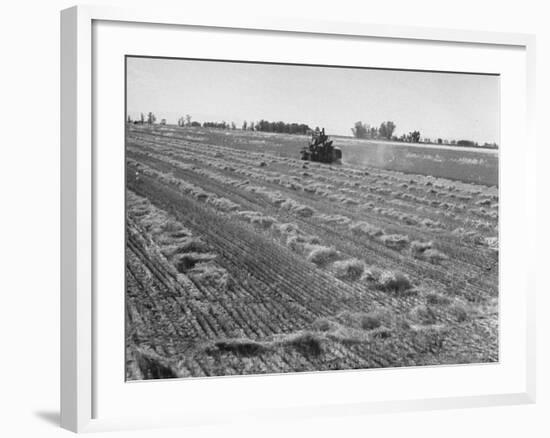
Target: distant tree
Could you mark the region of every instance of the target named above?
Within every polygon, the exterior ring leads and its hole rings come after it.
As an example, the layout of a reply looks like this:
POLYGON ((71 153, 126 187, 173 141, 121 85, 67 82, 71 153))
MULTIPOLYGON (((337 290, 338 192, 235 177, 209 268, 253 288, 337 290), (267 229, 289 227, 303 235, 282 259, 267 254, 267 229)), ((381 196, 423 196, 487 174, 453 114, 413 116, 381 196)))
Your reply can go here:
POLYGON ((162 120, 161 118, 160 125, 166 125, 166 119, 163 118, 162 120))
POLYGON ((475 143, 473 141, 469 140, 458 140, 456 143, 456 145, 460 146, 473 147, 475 146, 475 143))
POLYGON ((414 131, 409 134, 411 142, 416 143, 417 143, 420 141, 420 137, 421 135, 419 131, 414 131))
POLYGON ((253 121, 252 120, 249 124, 249 128, 251 131, 255 131, 255 125, 253 121))
POLYGON ((186 126, 190 126, 191 124, 191 115, 187 114, 185 117, 186 122, 186 126))
POLYGON ((236 129, 236 124, 233 122, 231 122, 231 129, 234 130, 236 129))
MULTIPOLYGON (((355 122, 354 127, 351 129, 353 134, 355 138, 367 138, 368 133, 368 129, 367 125, 360 121, 356 121, 358 122, 355 122)), ((316 130, 318 129, 317 127, 316 130)))
POLYGON ((245 120, 242 125, 242 130, 246 131, 247 129, 247 121, 245 120))
POLYGON ((145 123, 145 116, 142 112, 140 115, 140 123, 143 124, 145 123))
POLYGON ((263 119, 255 123, 254 130, 258 131, 267 132, 283 133, 292 134, 299 134, 303 135, 308 133, 311 130, 309 126, 305 124, 293 123, 286 123, 282 121, 272 122, 263 119))
POLYGON ((148 115, 147 119, 147 123, 151 125, 155 123, 156 121, 156 116, 151 112, 149 112, 148 115))
POLYGON ((438 138, 437 141, 437 143, 441 145, 442 143, 443 145, 443 140, 440 138, 438 138))
POLYGON ((387 121, 386 124, 386 138, 390 139, 392 137, 396 127, 395 123, 391 121, 387 121))
POLYGON ((392 121, 389 121, 381 123, 378 133, 381 138, 387 139, 391 139, 392 136, 396 126, 395 125, 392 121))
POLYGON ((127 118, 127 123, 132 123, 132 120, 130 115, 128 115, 127 118))
POLYGON ((201 123, 196 121, 192 121, 191 124, 192 127, 201 127, 201 123))
POLYGON ((185 121, 184 117, 180 117, 178 120, 178 125, 179 127, 183 127, 185 125, 185 121))

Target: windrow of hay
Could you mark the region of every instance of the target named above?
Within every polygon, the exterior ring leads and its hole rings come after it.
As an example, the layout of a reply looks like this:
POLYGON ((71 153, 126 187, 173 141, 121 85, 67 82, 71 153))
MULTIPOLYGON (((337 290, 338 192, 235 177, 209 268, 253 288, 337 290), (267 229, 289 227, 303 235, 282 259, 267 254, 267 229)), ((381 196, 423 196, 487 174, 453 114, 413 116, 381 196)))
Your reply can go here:
MULTIPOLYGON (((191 231, 165 212, 152 205, 146 198, 142 198, 132 192, 128 192, 129 203, 138 205, 140 210, 147 209, 149 213, 136 218, 137 222, 151 233, 151 237, 159 247, 160 253, 180 274, 186 274, 195 284, 207 284, 215 287, 219 290, 226 290, 229 282, 229 274, 225 269, 218 266, 215 262, 217 255, 211 252, 209 245, 200 238, 192 235, 191 231)), ((131 207, 128 214, 132 214, 131 207)))
POLYGON ((265 352, 269 349, 269 344, 264 343, 244 338, 235 338, 231 339, 224 339, 215 341, 212 345, 208 345, 205 350, 208 354, 223 353, 232 353, 241 356, 255 356, 265 352))
POLYGON ((312 329, 323 332, 331 331, 337 327, 337 324, 327 318, 321 318, 316 320, 315 320, 312 325, 312 329))
POLYGON ((323 351, 323 335, 314 332, 304 331, 281 335, 276 336, 274 340, 265 340, 263 341, 246 338, 239 338, 219 339, 205 345, 204 350, 207 354, 212 355, 227 353, 231 353, 238 356, 257 356, 274 349, 281 348, 291 348, 306 357, 312 357, 319 356, 323 351))
POLYGON ((176 367, 166 358, 162 357, 152 350, 140 348, 133 348, 130 355, 134 360, 136 365, 143 379, 147 380, 150 379, 159 379, 176 378, 180 377, 176 367))
POLYGON ((322 347, 322 337, 315 333, 305 331, 307 332, 301 332, 284 336, 279 340, 279 344, 286 347, 291 347, 305 356, 317 356, 321 354, 323 350, 322 347))
POLYGON ((374 330, 379 328, 389 322, 389 315, 381 309, 374 309, 368 312, 353 312, 345 311, 336 316, 345 326, 365 330, 374 330))

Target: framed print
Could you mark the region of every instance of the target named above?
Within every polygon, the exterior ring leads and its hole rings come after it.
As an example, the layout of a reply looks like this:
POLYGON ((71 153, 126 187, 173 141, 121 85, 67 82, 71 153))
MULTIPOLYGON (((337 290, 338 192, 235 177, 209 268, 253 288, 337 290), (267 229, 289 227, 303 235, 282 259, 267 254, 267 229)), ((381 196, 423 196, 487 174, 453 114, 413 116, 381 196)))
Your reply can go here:
POLYGON ((75 431, 214 423, 251 417, 265 419, 534 402, 534 320, 531 252, 535 218, 532 122, 534 40, 532 36, 368 25, 247 19, 228 23, 221 18, 77 6, 62 12, 62 426, 75 431))

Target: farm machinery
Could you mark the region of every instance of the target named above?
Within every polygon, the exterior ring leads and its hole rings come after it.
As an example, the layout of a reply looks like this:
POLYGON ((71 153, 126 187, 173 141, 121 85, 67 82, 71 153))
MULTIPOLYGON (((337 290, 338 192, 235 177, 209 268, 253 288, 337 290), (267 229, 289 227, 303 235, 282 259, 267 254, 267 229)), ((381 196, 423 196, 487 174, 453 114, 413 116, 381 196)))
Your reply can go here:
POLYGON ((303 147, 301 151, 301 159, 307 161, 311 161, 325 163, 340 163, 342 158, 342 153, 341 149, 333 146, 333 142, 325 133, 324 127, 322 130, 317 129, 312 132, 312 135, 308 145, 303 147))

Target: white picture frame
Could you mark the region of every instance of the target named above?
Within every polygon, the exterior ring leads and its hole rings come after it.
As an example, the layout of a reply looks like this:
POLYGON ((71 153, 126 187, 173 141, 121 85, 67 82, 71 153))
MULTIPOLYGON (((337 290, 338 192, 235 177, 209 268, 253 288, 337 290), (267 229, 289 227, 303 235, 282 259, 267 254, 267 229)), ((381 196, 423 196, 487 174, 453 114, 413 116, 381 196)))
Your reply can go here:
MULTIPOLYGON (((98 278, 98 244, 96 239, 99 197, 96 182, 102 161, 94 151, 94 139, 99 135, 94 126, 97 116, 95 88, 98 80, 95 62, 98 48, 94 25, 98 23, 130 23, 135 26, 154 26, 153 33, 172 25, 200 29, 202 33, 238 30, 251 38, 263 32, 298 38, 310 35, 327 35, 389 40, 413 45, 426 43, 463 45, 469 47, 481 46, 522 52, 525 86, 519 92, 525 104, 525 119, 519 122, 525 138, 523 171, 518 177, 521 189, 519 197, 526 193, 524 217, 531 225, 535 222, 534 204, 535 170, 535 143, 533 131, 535 38, 531 35, 376 25, 360 23, 345 23, 251 17, 244 15, 229 22, 223 17, 212 14, 204 16, 175 11, 149 10, 145 11, 91 6, 79 6, 61 11, 61 335, 61 427, 77 432, 214 423, 252 416, 256 418, 296 418, 323 415, 362 414, 366 413, 530 403, 535 401, 535 335, 534 282, 530 280, 528 263, 524 263, 516 274, 521 286, 520 297, 521 305, 516 307, 524 324, 520 324, 522 350, 516 352, 521 362, 521 375, 516 375, 518 385, 513 389, 480 394, 446 395, 424 398, 406 397, 374 400, 357 398, 346 400, 345 392, 334 404, 321 399, 314 403, 304 400, 298 408, 277 397, 271 406, 262 406, 263 400, 256 400, 257 410, 243 403, 240 410, 212 410, 205 403, 190 415, 176 409, 165 413, 161 407, 149 416, 130 416, 121 410, 120 415, 98 415, 102 408, 98 401, 98 374, 103 362, 98 363, 99 338, 95 327, 100 307, 95 297, 97 285, 110 279, 98 278)), ((194 388, 207 387, 215 391, 216 382, 197 379, 194 388)), ((294 375, 289 377, 295 385, 313 378, 307 376, 294 375)), ((219 386, 230 387, 237 377, 219 379, 219 386)), ((534 231, 527 234, 526 247, 534 246, 534 231)), ((431 59, 425 69, 431 69, 439 61, 431 59)), ((353 371, 347 378, 352 381, 361 374, 353 371)), ((156 382, 166 388, 172 382, 156 382)), ((267 377, 245 377, 251 379, 274 379, 267 377)), ((534 225, 524 227, 534 230, 534 225)))

